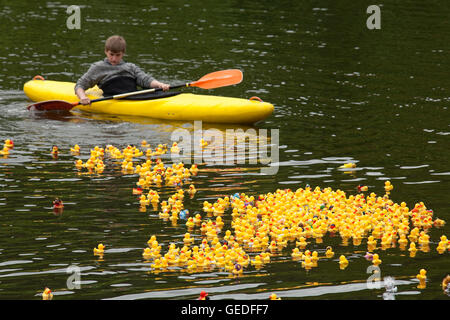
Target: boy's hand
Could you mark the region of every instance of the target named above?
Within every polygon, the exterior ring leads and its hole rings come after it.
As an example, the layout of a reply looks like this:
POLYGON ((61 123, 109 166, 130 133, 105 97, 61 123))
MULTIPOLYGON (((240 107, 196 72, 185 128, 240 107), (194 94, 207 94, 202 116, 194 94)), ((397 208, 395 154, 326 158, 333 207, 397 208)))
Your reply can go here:
POLYGON ((81 99, 80 98, 80 103, 84 105, 90 105, 91 103, 90 99, 86 97, 81 99))
POLYGON ((170 89, 170 85, 168 84, 163 83, 156 80, 154 80, 150 83, 150 87, 153 88, 160 88, 164 91, 166 91, 170 89))
POLYGON ((162 87, 163 91, 168 91, 170 89, 170 85, 163 83, 161 83, 160 86, 161 89, 162 87))

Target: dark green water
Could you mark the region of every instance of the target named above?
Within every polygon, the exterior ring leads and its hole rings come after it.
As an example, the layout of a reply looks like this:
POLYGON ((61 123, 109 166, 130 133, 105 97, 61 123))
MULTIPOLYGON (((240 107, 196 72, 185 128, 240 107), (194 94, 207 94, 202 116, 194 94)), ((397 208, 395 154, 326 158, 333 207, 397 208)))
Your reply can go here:
MULTIPOLYGON (((369 289, 366 284, 368 263, 364 258, 366 246, 341 246, 338 238, 325 237, 323 245, 315 244, 310 248, 323 253, 326 245, 332 245, 337 255, 344 254, 350 259, 349 267, 341 272, 335 259, 326 259, 308 273, 290 258, 291 245, 261 270, 249 267, 239 279, 230 278, 227 272, 217 271, 192 273, 176 270, 155 274, 140 255, 150 235, 157 235, 165 250, 171 242, 180 243, 187 228, 181 224, 176 227, 160 219, 155 211, 140 212, 137 198, 130 193, 138 176, 122 174, 112 160, 106 160, 107 168, 101 175, 79 175, 74 166, 75 158, 87 159, 91 148, 111 144, 120 148, 146 140, 153 146, 162 143, 171 144, 171 133, 179 127, 191 128, 193 124, 152 120, 94 116, 77 112, 63 115, 29 113, 25 108, 29 102, 22 90, 23 84, 37 74, 53 80, 74 81, 86 71, 91 63, 103 58, 103 40, 111 34, 121 34, 128 40, 127 60, 137 64, 160 80, 173 83, 195 80, 207 73, 221 69, 240 68, 245 74, 241 85, 213 90, 213 94, 246 98, 256 95, 274 104, 275 112, 271 117, 255 125, 255 129, 279 129, 279 169, 275 175, 260 175, 258 166, 247 164, 229 167, 204 165, 192 180, 198 190, 194 199, 185 199, 184 206, 192 212, 201 211, 202 203, 239 192, 256 195, 274 192, 277 188, 328 187, 355 194, 358 183, 368 185, 370 191, 382 195, 385 180, 390 180, 394 186, 391 198, 398 203, 405 201, 411 208, 421 200, 447 223, 444 228, 431 230, 431 251, 411 258, 397 248, 380 252, 382 276, 395 277, 398 290, 396 299, 449 299, 440 288, 441 279, 450 272, 448 252, 440 256, 435 249, 441 235, 449 235, 449 222, 450 157, 449 77, 450 5, 444 1, 404 1, 381 6, 381 30, 368 30, 366 25, 368 1, 282 1, 196 2, 166 1, 159 3, 137 1, 125 6, 122 1, 110 1, 108 5, 77 1, 81 8, 81 30, 69 30, 66 25, 68 3, 54 2, 2 1, 0 12, 0 141, 11 137, 16 145, 9 156, 0 159, 0 299, 41 299, 40 294, 46 286, 51 287, 56 299, 195 299, 201 290, 207 290, 213 299, 266 299, 274 292, 283 299, 382 299, 383 289, 369 289), (67 289, 68 269, 71 265, 80 268, 80 289, 67 289), (428 270, 427 288, 418 290, 415 276, 422 267, 428 270), (51 206, 56 196, 63 199, 66 206, 62 215, 54 215, 51 206), (92 248, 102 241, 107 246, 103 261, 92 255, 92 248), (349 174, 337 168, 347 162, 357 162, 357 168, 349 174), (75 157, 68 152, 75 143, 82 147, 81 156, 75 157), (62 150, 57 160, 50 154, 53 144, 62 150)), ((161 199, 174 193, 174 188, 161 188, 161 199)), ((232 219, 224 215, 226 229, 232 219)), ((223 130, 235 126, 210 126, 223 130)), ((193 232, 198 241, 201 233, 193 232)))

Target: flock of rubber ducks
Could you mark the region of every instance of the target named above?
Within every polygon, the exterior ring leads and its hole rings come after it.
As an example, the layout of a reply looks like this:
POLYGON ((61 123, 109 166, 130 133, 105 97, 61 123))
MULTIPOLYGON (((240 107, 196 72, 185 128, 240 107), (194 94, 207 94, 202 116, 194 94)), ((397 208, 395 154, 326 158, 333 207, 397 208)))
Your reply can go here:
MULTIPOLYGON (((140 175, 132 194, 139 195, 139 204, 142 211, 151 203, 156 211, 159 205, 159 217, 174 224, 184 219, 187 231, 181 241, 170 243, 165 253, 155 235, 151 236, 142 253, 143 259, 149 262, 152 272, 168 271, 173 267, 184 269, 188 272, 198 272, 215 269, 224 270, 237 277, 243 274, 244 269, 252 267, 258 269, 271 262, 271 257, 280 254, 289 246, 294 246, 291 252, 292 259, 299 262, 302 268, 309 270, 319 266, 319 260, 334 258, 335 254, 331 246, 327 246, 323 256, 318 255, 321 250, 309 250, 310 243, 322 244, 326 235, 340 236, 343 246, 349 245, 351 239, 353 246, 360 246, 366 238, 367 253, 364 257, 376 267, 383 263, 377 251, 398 247, 402 250, 408 250, 411 258, 415 256, 418 250, 429 252, 430 239, 428 232, 431 227, 443 227, 445 221, 434 217, 433 211, 428 209, 423 202, 418 203, 410 210, 404 202, 397 204, 388 197, 394 187, 389 180, 384 183, 385 196, 378 196, 373 192, 366 196, 367 186, 358 186, 358 194, 349 196, 340 189, 306 187, 295 190, 285 189, 254 197, 242 193, 217 199, 214 203, 203 201, 203 215, 190 216, 188 210, 184 209, 183 200, 186 192, 193 196, 196 190, 192 183, 187 190, 182 188, 184 182, 197 174, 198 169, 194 164, 189 170, 181 163, 166 167, 159 157, 154 163, 150 158, 134 167, 133 158, 143 156, 143 152, 133 146, 128 146, 122 151, 109 145, 105 150, 112 158, 123 159, 122 167, 125 171, 140 175), (160 201, 160 196, 154 188, 166 185, 177 187, 176 192, 165 201, 160 201), (223 216, 229 212, 232 217, 231 228, 224 230, 223 216)), ((450 242, 443 234, 436 249, 441 255, 450 250, 450 242)), ((96 147, 91 153, 92 164, 96 166, 100 155, 104 155, 103 149, 96 147)), ((344 271, 350 263, 346 256, 340 254, 337 260, 339 268, 344 271)), ((103 257, 104 245, 100 243, 93 253, 103 257)), ((161 155, 169 149, 161 144, 156 150, 161 155)), ((417 278, 423 283, 426 277, 422 269, 417 278)), ((179 152, 175 142, 170 152, 179 152)), ((353 164, 344 167, 355 168, 353 164)))
MULTIPOLYGON (((92 149, 90 158, 84 163, 80 159, 75 162, 76 169, 102 173, 105 166, 103 162, 106 153, 113 159, 122 159, 121 170, 127 174, 138 174, 137 187, 133 188, 133 194, 139 196, 140 208, 143 212, 148 205, 154 205, 154 210, 159 209, 159 217, 176 224, 181 218, 188 229, 181 240, 162 245, 153 234, 142 251, 142 258, 149 263, 153 273, 183 269, 190 273, 216 269, 228 271, 234 277, 240 277, 246 268, 259 269, 271 262, 271 257, 279 255, 290 247, 294 247, 291 252, 292 259, 299 262, 301 267, 308 271, 319 266, 321 259, 334 259, 335 253, 330 245, 323 249, 310 250, 311 243, 322 244, 326 236, 339 236, 344 247, 351 241, 354 246, 362 246, 364 241, 367 248, 365 258, 375 266, 382 264, 380 254, 386 250, 398 247, 402 250, 408 250, 410 257, 414 257, 418 251, 429 252, 430 237, 428 233, 432 227, 442 227, 446 221, 435 217, 433 211, 427 208, 423 202, 416 203, 411 210, 405 203, 394 203, 389 196, 394 187, 389 180, 384 183, 385 196, 378 196, 374 193, 363 194, 369 189, 365 186, 358 186, 358 194, 348 196, 344 191, 321 188, 278 189, 274 192, 255 196, 238 193, 217 199, 214 203, 203 201, 203 214, 190 215, 183 205, 184 194, 195 195, 195 187, 192 183, 187 190, 183 189, 184 184, 198 173, 196 164, 186 169, 183 163, 166 166, 159 157, 154 161, 150 158, 170 151, 166 145, 160 145, 154 150, 144 141, 140 144, 147 149, 146 153, 131 145, 122 150, 110 145, 105 148, 96 147, 92 149), (165 201, 160 202, 160 196, 155 188, 163 185, 175 187, 175 193, 165 201), (231 217, 230 228, 226 229, 223 219, 225 213, 231 217), (135 166, 136 159, 145 155, 148 159, 135 166), (162 247, 167 245, 167 250, 163 252, 162 247)), ((450 251, 450 241, 443 234, 436 249, 440 255, 450 251)), ((343 254, 335 260, 341 270, 345 270, 350 262, 343 254)), ((426 272, 423 268, 417 276, 420 288, 425 288, 426 272)), ((101 243, 92 252, 102 258, 106 247, 101 243)), ((75 155, 80 155, 80 147, 76 144, 70 151, 75 155)), ((170 149, 174 153, 179 152, 178 144, 174 143, 170 149)), ((355 164, 348 164, 342 168, 354 168, 355 164)), ((202 140, 202 146, 208 145, 202 140)))

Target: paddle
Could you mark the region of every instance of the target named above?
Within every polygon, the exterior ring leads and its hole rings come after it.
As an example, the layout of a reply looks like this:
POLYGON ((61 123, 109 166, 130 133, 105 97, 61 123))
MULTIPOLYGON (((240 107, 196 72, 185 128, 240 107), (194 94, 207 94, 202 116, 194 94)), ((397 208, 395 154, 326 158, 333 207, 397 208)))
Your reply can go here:
MULTIPOLYGON (((229 69, 227 70, 217 71, 208 74, 196 81, 179 85, 172 86, 168 89, 182 88, 180 87, 196 87, 204 89, 212 89, 237 84, 241 82, 243 78, 242 72, 237 69, 229 69)), ((58 110, 70 110, 80 104, 80 102, 71 103, 63 100, 49 100, 47 101, 43 101, 32 104, 27 107, 28 110, 37 110, 41 111, 58 110)), ((91 103, 108 100, 116 99, 120 99, 131 96, 141 94, 154 92, 163 90, 160 88, 153 88, 151 89, 142 90, 105 97, 91 100, 91 103)))

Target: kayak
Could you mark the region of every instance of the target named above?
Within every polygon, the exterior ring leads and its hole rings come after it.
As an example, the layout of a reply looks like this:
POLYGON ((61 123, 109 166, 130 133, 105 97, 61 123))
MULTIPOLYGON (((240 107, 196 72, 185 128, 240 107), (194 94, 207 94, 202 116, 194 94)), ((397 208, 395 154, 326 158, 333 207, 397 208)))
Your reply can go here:
MULTIPOLYGON (((274 106, 255 97, 248 99, 186 93, 181 93, 176 95, 148 100, 131 100, 115 99, 96 102, 89 105, 77 105, 76 108, 85 112, 132 116, 137 117, 145 117, 170 120, 189 121, 199 120, 210 123, 252 124, 265 119, 273 113, 274 106)), ((25 83, 23 89, 28 98, 35 102, 51 100, 63 100, 72 103, 79 101, 74 91, 75 83, 40 79, 36 78, 25 83)), ((86 91, 87 96, 92 100, 102 97, 102 90, 96 86, 86 91)))

